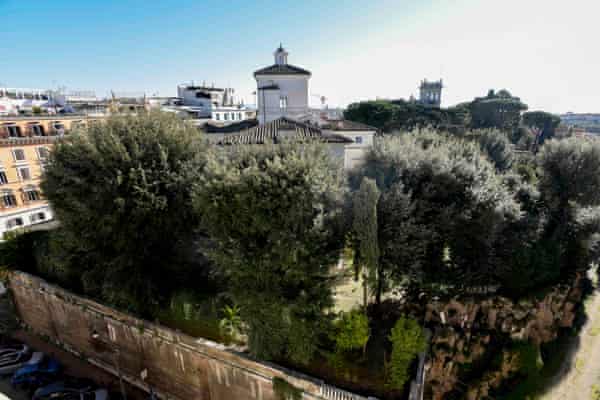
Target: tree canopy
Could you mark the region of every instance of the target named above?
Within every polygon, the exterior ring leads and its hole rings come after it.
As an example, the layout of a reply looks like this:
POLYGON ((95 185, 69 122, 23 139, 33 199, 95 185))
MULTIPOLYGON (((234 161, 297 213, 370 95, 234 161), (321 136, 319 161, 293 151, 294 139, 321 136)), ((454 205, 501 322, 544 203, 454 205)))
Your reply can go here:
POLYGON ((196 183, 195 198, 196 209, 203 215, 203 226, 216 245, 211 255, 215 263, 226 272, 234 302, 240 306, 241 317, 248 326, 249 346, 253 354, 268 359, 287 357, 298 362, 308 362, 315 351, 321 324, 327 320, 325 313, 332 303, 330 267, 336 263, 343 245, 342 216, 342 183, 341 166, 332 160, 322 146, 307 144, 280 144, 232 148, 217 154, 208 163, 205 170, 196 183))
POLYGON ((457 126, 465 126, 468 122, 469 118, 467 109, 463 107, 458 107, 443 109, 425 106, 419 103, 402 100, 378 100, 374 101, 367 101, 350 104, 344 114, 345 118, 350 120, 359 122, 373 126, 387 132, 392 132, 398 130, 408 130, 417 127, 433 126, 448 129, 457 126))
POLYGON ((556 129, 560 123, 560 117, 556 115, 542 111, 533 111, 529 112, 525 112, 522 116, 522 121, 525 126, 529 127, 533 127, 541 130, 541 138, 542 142, 545 140, 553 138, 555 134, 556 129))
POLYGON ((496 128, 507 132, 511 132, 517 129, 521 120, 521 112, 527 110, 527 105, 520 100, 520 98, 512 96, 507 90, 501 90, 496 93, 494 90, 490 90, 487 96, 475 98, 469 105, 471 116, 471 127, 476 129, 485 128, 496 128))
POLYGON ((186 169, 189 163, 201 168, 205 151, 196 130, 176 118, 160 114, 112 117, 101 123, 96 123, 83 130, 75 131, 57 143, 51 154, 49 163, 43 175, 42 188, 61 223, 62 241, 66 256, 62 262, 73 261, 73 267, 81 271, 82 286, 87 294, 100 297, 115 305, 139 311, 151 306, 153 299, 173 282, 178 263, 176 259, 178 246, 186 242, 197 227, 198 219, 191 205, 191 186, 186 169))
POLYGON ((476 143, 443 135, 430 131, 423 131, 384 139, 377 142, 368 156, 364 167, 358 174, 375 179, 382 193, 379 222, 381 254, 385 264, 390 265, 392 278, 399 283, 407 279, 419 285, 450 284, 460 286, 481 283, 492 276, 488 259, 491 255, 497 235, 497 228, 510 219, 518 218, 519 207, 493 166, 486 158, 476 143))

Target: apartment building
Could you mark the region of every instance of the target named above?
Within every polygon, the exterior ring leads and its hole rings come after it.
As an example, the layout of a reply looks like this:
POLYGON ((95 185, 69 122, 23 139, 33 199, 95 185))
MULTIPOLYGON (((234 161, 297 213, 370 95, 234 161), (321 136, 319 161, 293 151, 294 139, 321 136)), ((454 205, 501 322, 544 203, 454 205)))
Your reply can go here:
POLYGON ((27 227, 53 220, 53 213, 40 190, 40 179, 50 152, 56 140, 79 124, 89 124, 92 120, 86 117, 73 115, 65 116, 48 115, 32 117, 15 116, 11 117, 0 117, 0 239, 9 231, 27 227))

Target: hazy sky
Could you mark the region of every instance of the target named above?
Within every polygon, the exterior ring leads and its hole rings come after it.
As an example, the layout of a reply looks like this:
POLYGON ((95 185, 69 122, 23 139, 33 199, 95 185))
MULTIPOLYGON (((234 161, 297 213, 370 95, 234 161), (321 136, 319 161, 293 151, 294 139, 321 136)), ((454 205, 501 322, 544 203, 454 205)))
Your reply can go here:
POLYGON ((104 96, 110 90, 175 96, 177 83, 193 80, 233 87, 249 102, 253 102, 254 70, 273 63, 273 51, 281 41, 290 53, 289 62, 312 71, 310 90, 316 105, 318 95, 326 95, 331 105, 343 105, 363 99, 408 97, 415 93, 421 79, 444 79, 443 105, 447 106, 485 94, 489 88, 506 88, 529 104, 530 109, 542 109, 554 112, 600 112, 600 0, 296 0, 292 1, 184 0, 0 0, 0 86, 87 89, 104 96))

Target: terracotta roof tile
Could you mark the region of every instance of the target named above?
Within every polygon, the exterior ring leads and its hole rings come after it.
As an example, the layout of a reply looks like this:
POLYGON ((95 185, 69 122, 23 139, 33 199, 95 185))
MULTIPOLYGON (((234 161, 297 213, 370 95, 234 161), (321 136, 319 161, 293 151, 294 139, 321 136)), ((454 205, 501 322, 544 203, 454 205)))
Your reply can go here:
POLYGON ((277 143, 283 139, 306 140, 321 140, 330 143, 349 143, 353 141, 340 135, 330 134, 324 134, 319 127, 286 118, 281 118, 271 122, 235 133, 228 134, 217 143, 221 145, 246 144, 263 144, 269 142, 277 143))

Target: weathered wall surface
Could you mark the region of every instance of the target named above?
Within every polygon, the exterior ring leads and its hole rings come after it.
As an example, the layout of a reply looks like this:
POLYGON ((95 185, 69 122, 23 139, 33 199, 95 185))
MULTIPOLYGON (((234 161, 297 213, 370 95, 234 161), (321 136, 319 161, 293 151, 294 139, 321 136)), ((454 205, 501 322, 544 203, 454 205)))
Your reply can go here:
POLYGON ((185 400, 197 399, 206 400, 277 400, 272 388, 272 378, 278 376, 304 391, 303 398, 309 399, 360 400, 364 398, 327 385, 320 381, 277 367, 254 361, 244 355, 222 345, 202 339, 197 339, 133 317, 71 293, 25 273, 10 273, 9 283, 20 319, 37 334, 44 336, 96 364, 116 374, 117 367, 125 379, 143 387, 140 377, 141 370, 147 370, 146 382, 165 398, 185 400))
POLYGON ((447 398, 449 393, 458 388, 467 400, 486 398, 493 390, 498 388, 519 369, 520 364, 517 354, 509 348, 503 347, 501 338, 509 338, 515 341, 524 341, 538 345, 555 340, 560 329, 573 326, 576 315, 577 306, 581 303, 583 276, 578 276, 571 285, 557 285, 550 289, 544 296, 516 302, 500 296, 493 296, 484 300, 464 298, 441 302, 431 302, 426 305, 425 320, 428 326, 435 327, 431 341, 431 350, 426 366, 425 399, 441 400, 447 398), (466 386, 458 383, 462 380, 461 371, 492 354, 501 360, 496 370, 480 370, 480 377, 472 381, 466 386))

